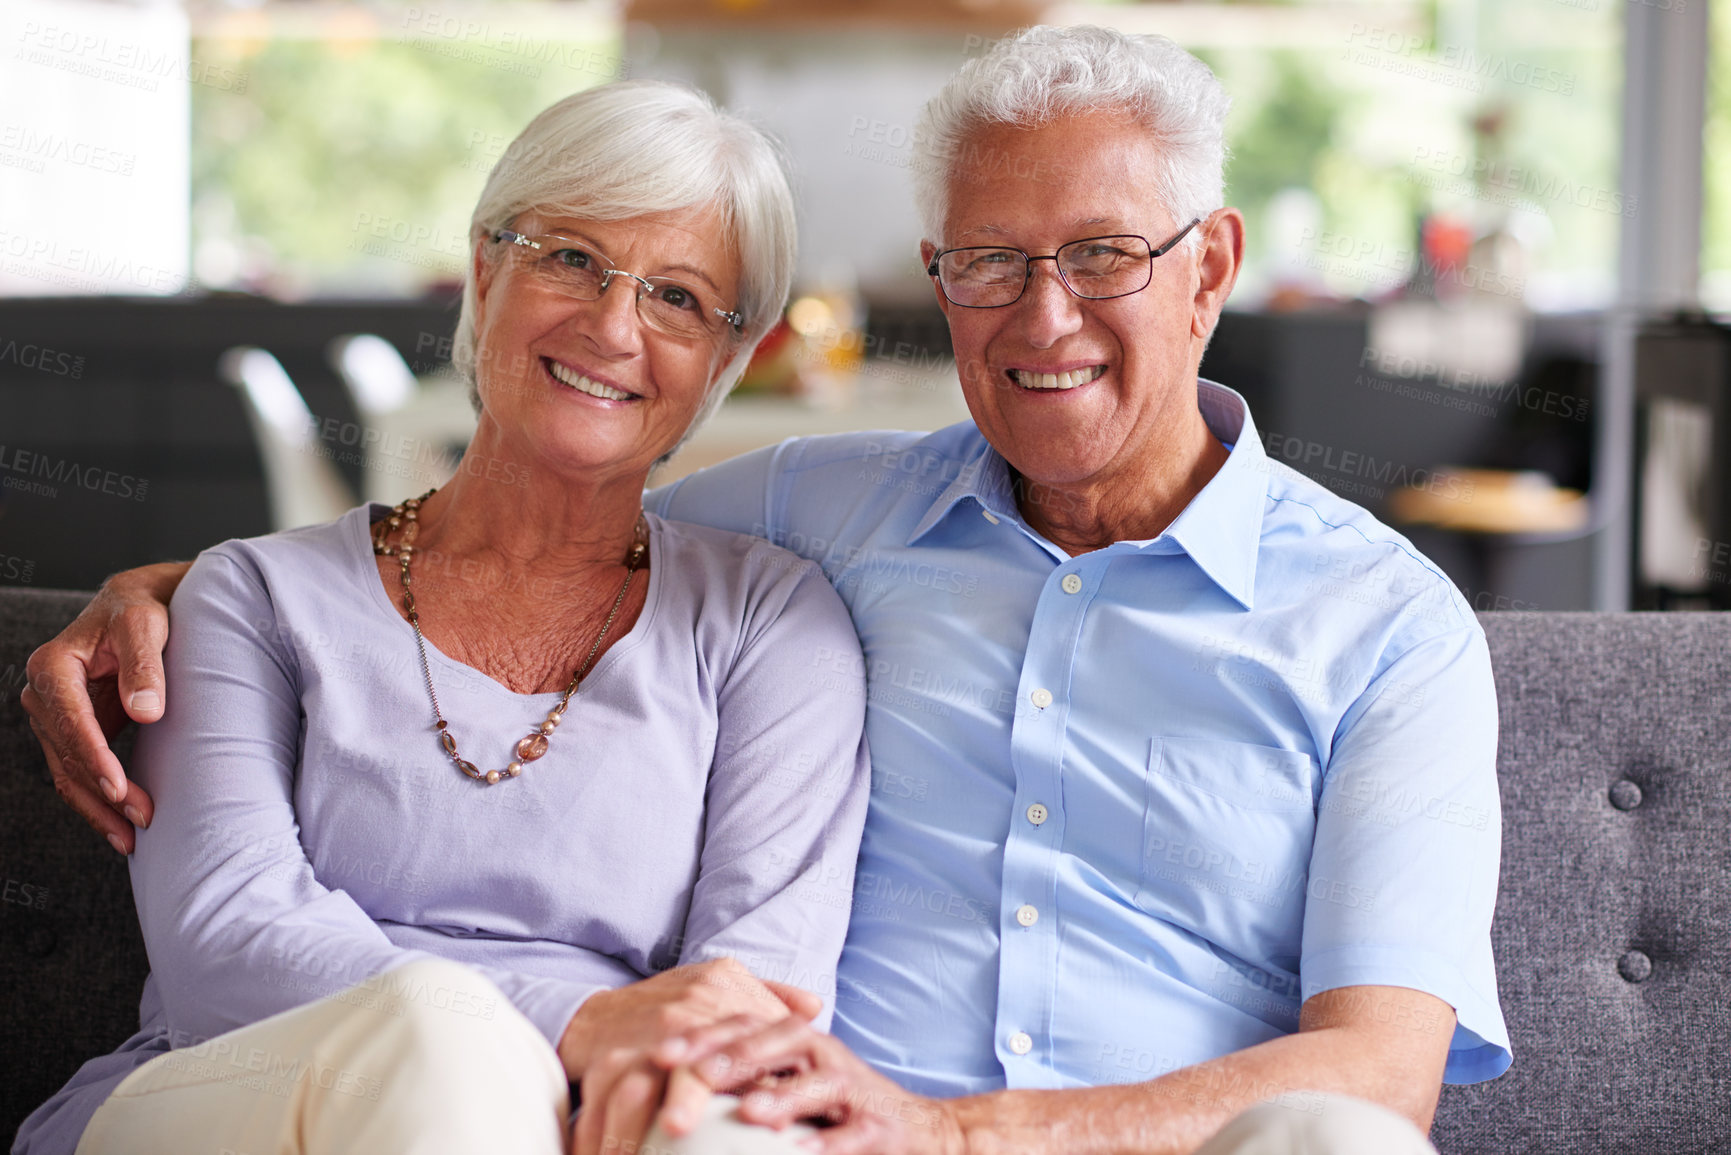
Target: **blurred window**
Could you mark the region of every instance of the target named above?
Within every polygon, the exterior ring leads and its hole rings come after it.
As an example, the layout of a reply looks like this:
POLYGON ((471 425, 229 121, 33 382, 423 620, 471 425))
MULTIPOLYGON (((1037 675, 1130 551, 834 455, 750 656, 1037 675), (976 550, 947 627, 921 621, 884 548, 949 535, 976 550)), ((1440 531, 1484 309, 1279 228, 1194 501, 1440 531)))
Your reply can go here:
POLYGON ((1702 295, 1704 307, 1719 314, 1731 313, 1731 3, 1720 3, 1709 8, 1708 15, 1710 33, 1707 106, 1704 147, 1704 213, 1702 225, 1702 295))
MULTIPOLYGON (((1616 188, 1621 15, 1629 0, 1304 0, 1287 3, 1092 3, 1053 6, 1051 22, 1096 22, 1168 34, 1212 63, 1231 93, 1229 199, 1249 216, 1251 247, 1236 306, 1390 294, 1412 284, 1516 300, 1542 310, 1600 306, 1611 298, 1619 221, 1638 210, 1616 188)), ((191 47, 167 67, 190 100, 190 159, 170 145, 118 146, 107 132, 28 114, 0 142, 11 181, 51 202, 30 147, 100 146, 137 166, 190 168, 189 220, 157 234, 181 254, 193 288, 261 291, 277 296, 416 296, 454 284, 464 268, 467 216, 490 168, 532 114, 566 94, 624 75, 624 21, 615 2, 472 1, 440 6, 205 2, 185 7, 191 47)), ((865 38, 841 24, 830 31, 666 29, 665 46, 687 38, 694 57, 634 52, 645 73, 729 77, 717 95, 745 104, 789 139, 807 192, 860 178, 851 125, 875 130, 877 110, 859 97, 839 109, 826 72, 798 68, 824 44, 887 81, 919 62, 937 79, 977 52, 981 38, 886 27, 865 38), (803 133, 781 123, 809 108, 823 112, 803 133), (758 59, 753 52, 786 31, 785 51, 758 59), (778 79, 810 92, 797 101, 770 82, 778 79), (725 67, 730 50, 760 84, 725 67)), ((1731 138, 1731 82, 1715 70, 1710 123, 1704 280, 1711 300, 1731 307, 1731 138)), ((911 202, 854 247, 898 254, 889 269, 920 300, 911 202)), ((68 60, 37 31, 44 63, 25 62, 32 80, 71 76, 91 60, 68 60)), ((16 0, 38 25, 43 13, 117 10, 88 0, 16 0)), ((98 65, 137 69, 131 35, 109 37, 98 65)), ((1716 63, 1724 57, 1731 15, 1723 4, 1713 18, 1716 63)), ((87 79, 113 100, 147 106, 116 82, 87 79)), ((108 179, 49 156, 40 162, 90 183, 108 179)), ((904 183, 900 151, 872 165, 904 183)), ((826 230, 821 203, 804 205, 813 232, 826 230)), ((34 274, 20 291, 56 291, 52 278, 34 274)), ((153 291, 175 291, 186 282, 179 266, 153 291)), ((892 146, 912 114, 885 118, 892 146)), ((837 246, 820 237, 808 243, 815 260, 837 246)), ((179 198, 185 186, 156 182, 179 198)))
MULTIPOLYGON (((1428 292, 1509 298, 1543 311, 1602 306, 1612 297, 1620 219, 1636 211, 1617 189, 1622 0, 1447 0, 1369 4, 1310 0, 1290 5, 1190 5, 1168 33, 1212 64, 1234 100, 1229 122, 1228 200, 1247 214, 1251 243, 1237 306, 1335 296, 1384 297, 1416 281, 1428 292)), ((1123 26, 1159 32, 1163 22, 1154 6, 1103 6, 1123 26)))
POLYGON ((313 295, 409 296, 440 290, 460 280, 468 251, 467 220, 491 167, 534 114, 563 96, 623 75, 620 26, 612 9, 580 4, 473 4, 401 9, 281 5, 222 13, 194 23, 194 55, 226 68, 245 83, 228 91, 194 86, 192 108, 192 270, 205 288, 254 290, 292 298, 313 295))

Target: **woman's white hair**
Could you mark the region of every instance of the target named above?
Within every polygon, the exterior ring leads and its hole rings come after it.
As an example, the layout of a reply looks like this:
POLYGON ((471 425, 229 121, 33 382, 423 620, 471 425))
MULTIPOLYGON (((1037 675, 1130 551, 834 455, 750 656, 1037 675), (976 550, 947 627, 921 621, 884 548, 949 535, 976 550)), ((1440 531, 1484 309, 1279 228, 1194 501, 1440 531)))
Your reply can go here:
MULTIPOLYGON (((741 377, 758 342, 778 322, 790 291, 796 263, 797 225, 786 159, 780 147, 752 124, 719 109, 704 93, 679 85, 650 79, 609 83, 569 96, 541 112, 506 149, 491 171, 470 221, 470 250, 529 210, 601 222, 693 207, 715 206, 741 265, 739 300, 722 303, 745 315, 742 336, 687 435, 712 413, 741 377)), ((453 342, 453 365, 472 385, 476 383, 475 315, 477 292, 474 261, 466 267, 461 306, 453 342)), ((495 246, 487 245, 483 259, 494 259, 495 246)))
MULTIPOLYGON (((1038 25, 1002 39, 981 57, 968 61, 924 109, 915 136, 916 153, 912 164, 917 204, 927 240, 942 247, 951 166, 968 158, 967 137, 992 124, 1034 128, 1059 118, 1095 112, 1119 113, 1144 126, 1160 150, 1162 172, 1153 191, 1179 226, 1224 204, 1224 122, 1230 99, 1208 66, 1165 36, 1129 35, 1095 25, 1061 28, 1038 25)), ((1185 237, 1187 247, 1200 243, 1198 231, 1185 237)))

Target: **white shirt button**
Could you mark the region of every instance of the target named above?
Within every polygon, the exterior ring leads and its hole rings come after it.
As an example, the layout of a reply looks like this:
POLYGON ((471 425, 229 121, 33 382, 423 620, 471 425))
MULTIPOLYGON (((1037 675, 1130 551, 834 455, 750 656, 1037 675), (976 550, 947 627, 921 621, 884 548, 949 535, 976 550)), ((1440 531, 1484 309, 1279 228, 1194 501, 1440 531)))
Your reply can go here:
POLYGON ((1068 573, 1061 580, 1061 588, 1067 594, 1073 595, 1079 593, 1082 588, 1082 579, 1076 573, 1068 573))
POLYGON ((1033 705, 1038 708, 1044 709, 1052 704, 1053 696, 1048 689, 1040 688, 1031 692, 1030 699, 1033 705))
POLYGON ((991 524, 996 525, 1000 523, 1000 519, 988 510, 982 509, 983 517, 991 524))
POLYGON ((1026 809, 1026 818, 1033 824, 1037 826, 1045 822, 1049 814, 1048 810, 1043 804, 1033 803, 1026 809))
POLYGON ((1017 1055, 1026 1055, 1032 1050, 1033 1040, 1027 1033, 1018 1031, 1010 1036, 1008 1043, 1010 1050, 1017 1055))
POLYGON ((1016 918, 1019 924, 1024 927, 1028 927, 1037 922, 1039 915, 1037 910, 1033 905, 1024 904, 1017 909, 1016 918))

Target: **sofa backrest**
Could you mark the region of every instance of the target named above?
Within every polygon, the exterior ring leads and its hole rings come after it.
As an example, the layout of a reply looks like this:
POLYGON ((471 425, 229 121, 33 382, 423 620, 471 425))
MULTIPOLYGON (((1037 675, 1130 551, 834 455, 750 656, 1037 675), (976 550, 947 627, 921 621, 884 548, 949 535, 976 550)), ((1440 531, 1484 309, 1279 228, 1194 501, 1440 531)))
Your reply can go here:
MULTIPOLYGON (((1513 1041, 1515 1066, 1495 1082, 1444 1090, 1433 1135, 1444 1155, 1683 1153, 1722 1150, 1731 1108, 1731 1080, 1722 1063, 1731 1042, 1731 690, 1731 614, 1535 614, 1485 614, 1501 709, 1499 768, 1504 830, 1501 889, 1493 931, 1502 1001, 1513 1041)), ((0 1027, 0 1048, 9 1077, 0 1081, 0 1135, 8 1135, 88 1057, 110 1050, 133 1031, 145 963, 123 862, 58 799, 18 702, 26 657, 76 613, 87 594, 0 589, 0 1027)))
POLYGON ((1493 930, 1501 1000, 1512 1038, 1514 1067, 1494 1082, 1444 1090, 1433 1135, 1442 1152, 1723 1152, 1731 1136, 1731 902, 1731 614, 1481 614, 1490 647, 1500 707, 1499 779, 1503 822, 1501 885, 1493 930))
POLYGON ((0 1070, 0 1135, 8 1143, 25 1116, 58 1089, 85 1059, 110 1051, 137 1029, 140 988, 147 966, 124 859, 57 797, 44 760, 19 702, 26 660, 34 647, 57 633, 86 604, 88 593, 0 589, 0 1070))

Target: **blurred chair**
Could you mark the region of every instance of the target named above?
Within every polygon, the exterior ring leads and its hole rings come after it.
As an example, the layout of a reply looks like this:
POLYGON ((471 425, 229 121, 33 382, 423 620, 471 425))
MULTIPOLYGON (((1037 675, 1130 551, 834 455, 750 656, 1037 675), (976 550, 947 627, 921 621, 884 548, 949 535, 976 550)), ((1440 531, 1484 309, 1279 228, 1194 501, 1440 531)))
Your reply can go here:
POLYGON ((327 357, 348 390, 363 427, 361 438, 363 499, 389 506, 443 484, 451 475, 475 428, 466 388, 454 380, 424 386, 391 343, 372 333, 337 337, 327 348, 327 357))
POLYGON ((270 353, 257 347, 237 346, 220 356, 217 369, 224 380, 240 389, 263 463, 274 531, 333 520, 358 502, 330 458, 332 450, 316 436, 316 421, 300 393, 278 360, 270 353))
POLYGON ((335 338, 328 347, 328 357, 349 391, 359 414, 365 419, 387 415, 400 409, 414 398, 420 387, 411 370, 393 345, 375 334, 357 334, 335 338))
POLYGON ((1633 519, 1633 607, 1637 609, 1731 609, 1731 568, 1725 564, 1731 535, 1731 326, 1691 314, 1645 322, 1636 336, 1633 519))

